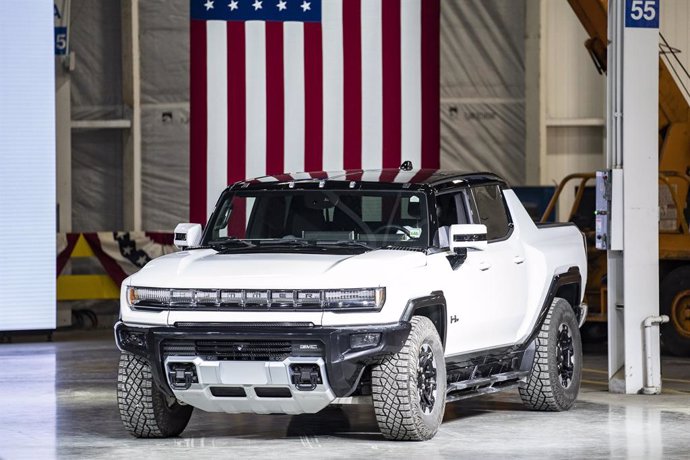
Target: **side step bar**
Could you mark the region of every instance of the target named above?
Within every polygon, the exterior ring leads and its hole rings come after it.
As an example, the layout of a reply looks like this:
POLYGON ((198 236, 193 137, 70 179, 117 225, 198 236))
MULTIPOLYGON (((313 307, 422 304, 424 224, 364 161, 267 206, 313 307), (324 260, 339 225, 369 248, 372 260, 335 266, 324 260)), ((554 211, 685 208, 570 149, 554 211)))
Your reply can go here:
POLYGON ((529 371, 512 371, 498 374, 487 377, 477 378, 449 384, 446 393, 446 401, 451 402, 483 394, 493 393, 517 387, 521 382, 529 373, 529 371))

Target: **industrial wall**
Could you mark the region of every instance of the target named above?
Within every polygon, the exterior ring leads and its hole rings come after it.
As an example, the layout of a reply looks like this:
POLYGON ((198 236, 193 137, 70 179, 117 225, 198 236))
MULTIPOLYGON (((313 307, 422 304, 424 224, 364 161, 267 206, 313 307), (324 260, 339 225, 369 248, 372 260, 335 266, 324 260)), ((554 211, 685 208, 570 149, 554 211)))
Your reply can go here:
MULTIPOLYGON (((524 179, 524 0, 443 0, 441 22, 442 167, 467 170, 493 170, 506 177, 511 183, 520 184, 524 179)), ((140 23, 142 122, 142 188, 143 228, 150 230, 170 230, 178 222, 188 220, 189 64, 189 0, 151 0, 140 3, 140 23)), ((77 120, 129 118, 122 100, 122 65, 121 6, 119 1, 95 2, 88 0, 72 0, 70 45, 76 56, 76 67, 72 74, 72 118, 77 120)), ((123 133, 121 129, 73 129, 72 140, 73 196, 72 231, 114 230, 122 228, 123 133)))
MULTIPOLYGON (((599 75, 584 46, 584 41, 588 38, 585 31, 566 0, 556 1, 547 0, 542 2, 543 60, 542 66, 544 90, 543 110, 545 111, 546 135, 545 151, 541 153, 541 165, 540 176, 542 184, 555 184, 568 174, 576 172, 589 172, 605 167, 605 128, 606 106, 605 75, 599 75)), ((661 4, 660 31, 672 47, 680 50, 679 58, 686 68, 690 68, 690 31, 687 27, 690 16, 690 3, 686 0, 664 0, 661 4)), ((560 218, 566 217, 564 211, 569 207, 575 192, 575 182, 563 193, 560 218)), ((685 74, 679 74, 686 87, 690 88, 690 82, 685 74)))

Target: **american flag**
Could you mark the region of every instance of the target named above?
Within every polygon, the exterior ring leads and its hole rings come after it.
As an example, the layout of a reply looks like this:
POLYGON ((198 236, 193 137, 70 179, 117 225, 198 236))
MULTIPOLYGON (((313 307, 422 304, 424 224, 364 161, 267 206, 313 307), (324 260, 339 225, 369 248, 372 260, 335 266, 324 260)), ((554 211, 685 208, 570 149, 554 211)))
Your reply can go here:
POLYGON ((440 0, 191 0, 191 90, 190 221, 205 223, 219 194, 227 185, 246 178, 281 174, 287 171, 317 171, 394 168, 406 160, 412 161, 415 167, 438 168, 440 155, 439 136, 439 40, 440 0))

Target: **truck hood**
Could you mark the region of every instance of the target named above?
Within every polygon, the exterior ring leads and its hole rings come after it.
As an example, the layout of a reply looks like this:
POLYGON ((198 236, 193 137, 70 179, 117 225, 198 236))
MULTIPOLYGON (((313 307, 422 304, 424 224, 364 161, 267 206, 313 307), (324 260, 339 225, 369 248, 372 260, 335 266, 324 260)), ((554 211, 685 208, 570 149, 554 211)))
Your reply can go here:
POLYGON ((389 279, 409 270, 426 265, 426 255, 419 252, 395 250, 375 250, 360 254, 251 253, 231 254, 220 254, 211 248, 179 252, 154 259, 129 279, 129 285, 169 288, 260 288, 277 289, 371 287, 382 285, 389 279))

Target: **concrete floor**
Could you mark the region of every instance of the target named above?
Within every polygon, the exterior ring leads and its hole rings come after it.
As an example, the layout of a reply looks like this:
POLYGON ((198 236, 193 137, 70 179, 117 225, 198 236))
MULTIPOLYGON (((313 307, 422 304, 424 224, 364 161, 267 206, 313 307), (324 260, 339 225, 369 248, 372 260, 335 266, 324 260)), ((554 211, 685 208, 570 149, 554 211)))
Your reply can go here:
POLYGON ((571 411, 563 413, 539 413, 524 410, 516 391, 462 401, 448 405, 443 425, 434 440, 423 443, 386 442, 378 432, 370 408, 353 406, 314 415, 290 416, 266 416, 213 414, 196 411, 182 436, 174 439, 150 440, 135 439, 125 432, 120 422, 115 395, 116 372, 118 353, 109 334, 101 331, 69 337, 55 336, 55 343, 35 342, 0 344, 0 444, 0 459, 99 458, 305 458, 366 458, 371 457, 394 458, 581 458, 690 458, 690 359, 664 359, 665 394, 656 397, 611 395, 606 392, 605 355, 595 353, 586 355, 584 381, 579 400, 571 411))

